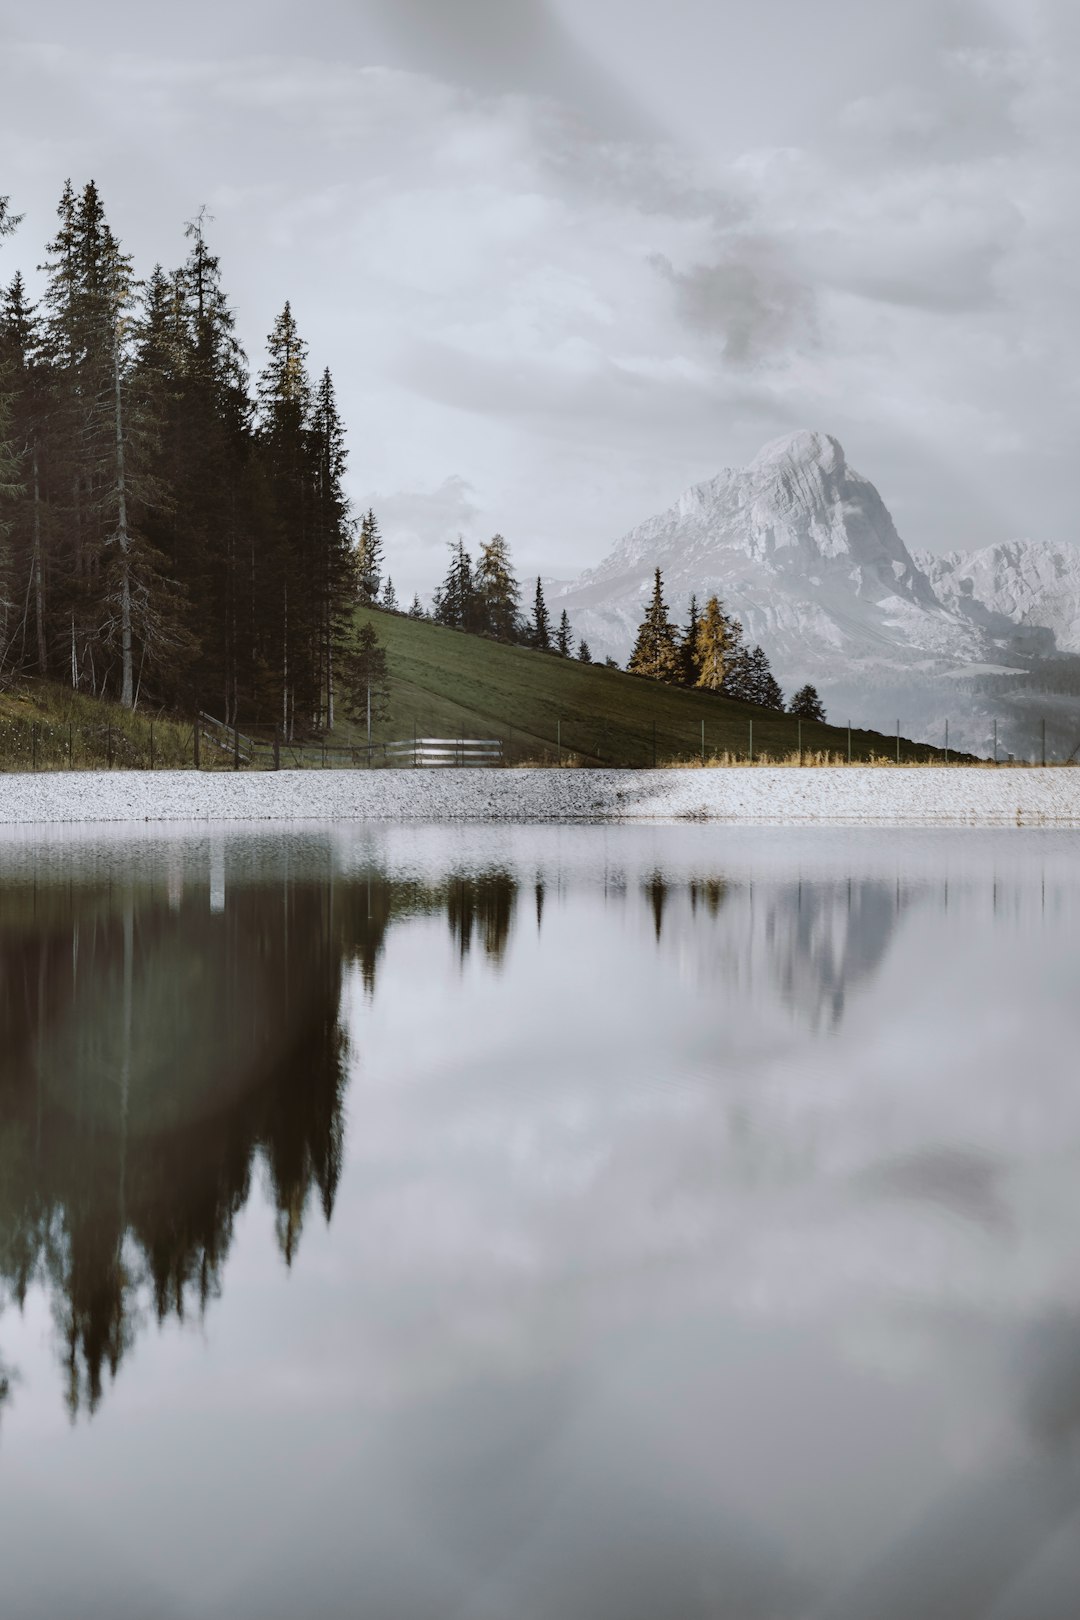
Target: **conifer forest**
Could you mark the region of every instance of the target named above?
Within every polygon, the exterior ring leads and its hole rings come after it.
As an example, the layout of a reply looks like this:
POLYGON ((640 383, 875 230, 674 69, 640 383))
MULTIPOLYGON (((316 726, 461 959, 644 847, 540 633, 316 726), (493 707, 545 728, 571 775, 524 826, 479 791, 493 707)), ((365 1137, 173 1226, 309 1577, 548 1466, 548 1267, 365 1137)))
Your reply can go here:
MULTIPOLYGON (((337 692, 348 681, 355 549, 343 479, 347 453, 330 370, 313 377, 291 307, 285 302, 268 337, 265 362, 254 376, 235 333, 235 321, 203 212, 185 226, 186 254, 177 269, 157 266, 143 279, 111 227, 99 189, 63 187, 54 235, 44 249, 42 297, 32 303, 20 270, 7 282, 0 307, 0 484, 4 496, 0 586, 0 672, 50 676, 132 707, 142 694, 187 713, 200 703, 224 717, 280 725, 284 734, 333 723, 337 692)), ((0 207, 0 231, 9 236, 18 223, 6 201, 0 207)))

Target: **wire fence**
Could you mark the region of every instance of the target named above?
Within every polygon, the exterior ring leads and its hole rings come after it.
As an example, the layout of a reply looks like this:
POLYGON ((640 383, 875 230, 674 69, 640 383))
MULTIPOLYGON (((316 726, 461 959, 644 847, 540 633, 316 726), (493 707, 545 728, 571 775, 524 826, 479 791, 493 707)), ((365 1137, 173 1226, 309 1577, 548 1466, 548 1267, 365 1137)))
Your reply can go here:
POLYGON ((672 730, 640 732, 614 727, 608 718, 555 720, 553 737, 539 737, 508 725, 502 735, 477 738, 420 736, 344 744, 318 739, 286 741, 277 730, 258 737, 203 713, 196 725, 126 716, 123 723, 68 723, 10 717, 0 720, 0 770, 19 772, 101 768, 130 770, 193 769, 208 770, 490 768, 510 766, 644 768, 663 766, 832 765, 913 765, 1074 766, 1080 763, 1080 742, 1067 754, 1062 746, 1048 747, 1046 721, 1037 724, 1031 750, 1020 756, 1001 746, 996 722, 986 755, 959 752, 951 743, 948 722, 939 747, 904 737, 899 721, 892 736, 830 726, 827 742, 821 739, 822 725, 795 719, 795 741, 776 746, 776 717, 748 718, 741 743, 730 721, 710 728, 704 721, 681 737, 672 730))

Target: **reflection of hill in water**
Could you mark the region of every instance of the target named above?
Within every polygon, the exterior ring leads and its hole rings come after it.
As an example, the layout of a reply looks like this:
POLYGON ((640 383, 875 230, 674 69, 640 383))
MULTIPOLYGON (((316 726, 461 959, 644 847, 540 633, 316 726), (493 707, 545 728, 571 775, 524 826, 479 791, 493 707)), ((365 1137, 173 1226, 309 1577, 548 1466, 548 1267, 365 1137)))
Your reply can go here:
MULTIPOLYGON (((285 868, 271 881, 224 886, 220 877, 186 886, 175 872, 154 880, 23 887, 5 893, 0 925, 0 1283, 19 1305, 35 1283, 50 1293, 70 1412, 93 1411, 144 1323, 202 1312, 220 1290, 236 1218, 248 1199, 255 1163, 265 1164, 282 1256, 291 1265, 312 1203, 330 1219, 342 1164, 346 1042, 339 1015, 344 972, 353 961, 369 990, 391 921, 444 909, 463 957, 475 936, 490 960, 502 960, 512 923, 517 885, 503 872, 425 886, 365 879, 292 877, 285 868)), ((0 1406, 8 1393, 8 1376, 0 1359, 0 1406)))

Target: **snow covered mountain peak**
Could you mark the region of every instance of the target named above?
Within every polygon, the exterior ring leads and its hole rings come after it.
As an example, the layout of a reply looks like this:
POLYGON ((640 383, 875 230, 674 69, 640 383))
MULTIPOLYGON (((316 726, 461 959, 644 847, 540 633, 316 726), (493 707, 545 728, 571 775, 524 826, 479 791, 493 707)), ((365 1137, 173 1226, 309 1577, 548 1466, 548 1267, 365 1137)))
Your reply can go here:
POLYGON ((594 651, 626 658, 658 566, 673 616, 680 620, 692 592, 701 604, 715 593, 742 623, 750 644, 760 642, 785 688, 812 679, 830 703, 891 730, 897 715, 935 714, 939 702, 956 722, 960 705, 956 680, 1030 668, 1030 661, 1054 652, 1054 636, 1044 614, 1049 580, 1056 581, 1059 645, 1066 645, 1065 622, 1076 616, 1080 578, 1067 559, 1027 553, 929 559, 909 552, 875 486, 851 467, 838 440, 826 433, 805 429, 768 442, 744 468, 728 469, 686 491, 673 505, 628 532, 601 564, 562 592, 559 601, 594 651))
POLYGON ((757 473, 762 476, 786 476, 796 469, 817 465, 826 473, 836 472, 842 475, 846 468, 846 460, 842 446, 833 436, 808 429, 804 429, 774 439, 762 447, 748 465, 747 473, 757 473))
POLYGON ((912 559, 874 485, 850 468, 839 440, 825 433, 803 430, 767 443, 744 469, 729 469, 686 492, 671 509, 632 530, 598 569, 583 576, 581 585, 657 565, 682 571, 705 566, 713 573, 752 565, 755 571, 804 579, 836 575, 844 590, 874 601, 897 595, 928 608, 937 606, 928 580, 912 559))

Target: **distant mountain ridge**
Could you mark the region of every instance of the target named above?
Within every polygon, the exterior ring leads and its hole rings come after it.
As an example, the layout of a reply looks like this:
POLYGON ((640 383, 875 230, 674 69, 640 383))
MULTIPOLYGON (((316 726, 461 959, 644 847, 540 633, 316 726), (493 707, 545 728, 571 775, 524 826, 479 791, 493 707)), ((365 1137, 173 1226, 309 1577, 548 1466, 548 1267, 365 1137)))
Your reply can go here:
POLYGON ((900 713, 920 736, 952 711, 972 747, 982 738, 982 719, 965 720, 957 680, 1025 672, 1057 650, 1080 651, 1080 551, 1021 542, 938 558, 908 550, 874 484, 851 468, 836 438, 806 430, 770 442, 743 468, 727 470, 687 491, 672 507, 632 529, 597 568, 588 571, 556 597, 595 654, 627 655, 656 566, 663 570, 666 596, 673 618, 682 619, 691 591, 702 601, 716 593, 742 622, 749 642, 761 642, 781 683, 788 689, 809 679, 832 706, 852 707, 863 723, 889 730, 900 713))

